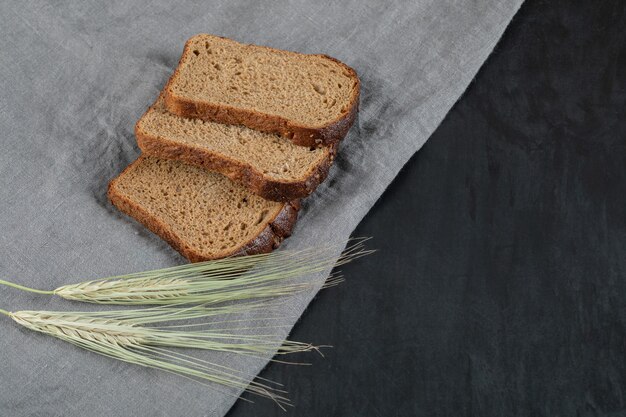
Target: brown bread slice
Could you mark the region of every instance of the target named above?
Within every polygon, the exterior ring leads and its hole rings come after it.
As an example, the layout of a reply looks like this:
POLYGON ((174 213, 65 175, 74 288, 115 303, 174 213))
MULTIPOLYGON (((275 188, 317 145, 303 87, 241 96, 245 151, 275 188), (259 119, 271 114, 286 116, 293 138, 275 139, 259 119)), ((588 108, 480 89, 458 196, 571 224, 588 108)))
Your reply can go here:
POLYGON ((359 101, 360 83, 355 71, 336 59, 323 55, 309 55, 285 51, 259 46, 242 44, 232 40, 205 34, 198 34, 188 40, 177 68, 165 89, 165 105, 170 112, 185 117, 195 117, 227 124, 240 124, 256 130, 281 134, 297 144, 307 146, 330 145, 335 144, 345 136, 356 116, 359 101))
POLYGON ((134 218, 168 242, 184 256, 193 262, 221 258, 234 255, 251 254, 270 252, 289 236, 297 218, 300 202, 282 203, 265 200, 221 175, 178 161, 145 156, 141 156, 109 184, 108 195, 113 204, 123 212, 134 218))
POLYGON ((168 112, 164 105, 162 94, 136 124, 135 129, 138 144, 144 154, 171 159, 178 159, 210 170, 219 172, 264 198, 276 201, 289 201, 308 196, 326 177, 333 157, 334 147, 310 148, 299 146, 275 134, 266 133, 235 125, 228 125, 197 119, 181 117, 168 112))

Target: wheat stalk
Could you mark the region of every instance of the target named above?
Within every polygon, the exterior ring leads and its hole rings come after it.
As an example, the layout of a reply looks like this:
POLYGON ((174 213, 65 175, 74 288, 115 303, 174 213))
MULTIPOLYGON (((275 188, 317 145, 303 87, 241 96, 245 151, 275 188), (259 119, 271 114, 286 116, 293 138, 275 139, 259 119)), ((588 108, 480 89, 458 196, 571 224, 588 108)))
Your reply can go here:
MULTIPOLYGON (((250 355, 272 355, 278 347, 278 354, 312 351, 319 348, 309 344, 289 341, 282 342, 280 336, 271 334, 255 335, 246 333, 247 328, 217 328, 219 324, 238 322, 226 320, 214 322, 188 323, 194 320, 233 314, 261 307, 260 303, 243 303, 239 305, 219 307, 196 306, 188 307, 159 307, 137 310, 98 312, 0 311, 11 318, 17 323, 31 330, 52 336, 93 352, 112 358, 146 367, 159 369, 193 379, 239 389, 273 400, 282 407, 289 404, 284 391, 270 385, 271 381, 250 381, 253 377, 232 369, 172 350, 171 348, 199 349, 250 355), (182 321, 186 323, 172 326, 162 325, 162 323, 182 321), (210 326, 205 329, 197 330, 198 326, 210 326)), ((278 326, 266 326, 271 329, 278 326)))
MULTIPOLYGON (((272 399, 282 407, 289 404, 284 392, 266 380, 253 380, 254 376, 177 351, 177 348, 214 351, 256 356, 281 355, 320 349, 310 344, 282 340, 281 336, 272 332, 278 325, 259 325, 256 320, 229 319, 229 315, 273 306, 275 297, 293 294, 310 288, 317 283, 306 280, 310 274, 327 270, 373 252, 364 248, 365 239, 358 239, 336 260, 336 254, 340 249, 332 246, 298 251, 283 251, 267 254, 225 259, 107 278, 59 287, 53 291, 38 290, 1 280, 0 284, 34 293, 59 296, 67 299, 102 304, 156 304, 156 307, 133 310, 94 312, 0 311, 22 326, 63 340, 90 351, 112 358, 146 367, 159 369, 201 382, 218 384, 272 399), (251 327, 235 327, 242 321, 251 322, 251 327), (262 334, 251 334, 250 330, 257 331, 262 328, 268 330, 262 334), (225 316, 225 318, 206 322, 207 318, 225 316)), ((324 287, 332 286, 342 281, 341 276, 334 274, 325 282, 324 287)), ((287 317, 270 317, 261 320, 285 319, 287 317)))
MULTIPOLYGON (((150 305, 187 304, 215 304, 238 300, 269 298, 293 294, 310 288, 317 284, 306 279, 312 274, 328 270, 335 266, 339 266, 373 252, 365 249, 364 243, 367 239, 353 239, 353 244, 344 250, 340 257, 336 260, 337 247, 331 246, 287 251, 278 251, 273 253, 230 258, 112 277, 63 286, 51 291, 37 290, 0 280, 0 284, 23 290, 49 295, 53 294, 69 300, 103 304, 150 305)), ((325 286, 329 286, 340 282, 340 278, 332 276, 325 286)))

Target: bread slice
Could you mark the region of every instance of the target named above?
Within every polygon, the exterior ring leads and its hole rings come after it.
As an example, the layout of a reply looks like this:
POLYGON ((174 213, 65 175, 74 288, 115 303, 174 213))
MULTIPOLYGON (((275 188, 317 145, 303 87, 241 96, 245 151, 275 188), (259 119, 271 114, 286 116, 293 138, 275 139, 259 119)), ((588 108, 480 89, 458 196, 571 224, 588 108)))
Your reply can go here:
POLYGON ((166 111, 162 94, 136 124, 135 131, 138 144, 144 154, 165 158, 181 160, 210 170, 219 172, 264 198, 276 201, 289 201, 307 196, 326 178, 334 153, 334 147, 309 148, 296 145, 278 135, 256 131, 243 126, 229 125, 178 116, 166 111))
POLYGON ((356 116, 359 101, 360 83, 355 71, 336 59, 323 55, 308 55, 252 45, 246 45, 225 38, 204 34, 194 36, 187 41, 178 66, 165 89, 165 104, 169 111, 180 116, 200 118, 227 124, 240 124, 256 130, 280 134, 297 144, 307 146, 330 145, 335 144, 345 136, 356 116))
POLYGON ((134 218, 168 242, 184 256, 193 262, 238 255, 270 252, 289 236, 297 218, 300 202, 282 203, 265 200, 221 175, 178 161, 145 156, 141 156, 109 184, 108 195, 113 204, 123 212, 134 218))

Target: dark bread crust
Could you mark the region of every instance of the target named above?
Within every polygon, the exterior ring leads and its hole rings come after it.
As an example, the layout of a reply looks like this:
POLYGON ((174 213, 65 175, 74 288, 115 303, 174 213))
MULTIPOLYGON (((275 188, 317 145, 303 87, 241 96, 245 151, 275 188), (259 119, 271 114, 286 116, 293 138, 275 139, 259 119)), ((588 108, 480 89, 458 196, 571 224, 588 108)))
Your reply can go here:
POLYGON ((135 126, 135 133, 138 145, 143 153, 161 158, 181 160, 187 163, 209 170, 218 172, 247 188, 254 193, 268 200, 286 202, 306 197, 313 192, 326 177, 335 155, 335 146, 329 147, 325 158, 318 164, 303 178, 297 181, 283 181, 268 177, 250 165, 235 160, 192 144, 181 144, 163 137, 151 135, 141 129, 141 123, 142 117, 135 126))
MULTIPOLYGON (((252 129, 270 133, 275 133, 287 138, 298 145, 313 147, 314 146, 334 146, 345 137, 356 117, 358 111, 360 91, 360 81, 355 70, 336 59, 322 54, 312 55, 333 61, 341 66, 355 82, 355 87, 347 111, 337 119, 319 127, 306 126, 276 115, 267 114, 251 110, 238 108, 226 105, 202 101, 196 101, 179 96, 173 93, 170 87, 179 75, 181 64, 192 52, 191 37, 186 43, 177 67, 164 89, 165 107, 169 112, 184 117, 195 118, 227 124, 243 125, 252 129)), ((274 48, 258 46, 273 51, 278 51, 274 48)))
POLYGON ((139 204, 128 198, 116 190, 117 182, 129 171, 145 157, 142 156, 125 168, 119 176, 110 181, 107 195, 111 202, 122 212, 132 217, 170 244, 177 251, 191 262, 197 262, 234 256, 267 253, 278 247, 283 240, 290 236, 297 219, 300 204, 298 200, 292 202, 284 203, 283 208, 270 220, 265 228, 255 237, 237 248, 210 256, 206 256, 198 252, 173 232, 171 228, 157 217, 148 212, 139 204))
POLYGON ((237 252, 232 256, 251 255, 261 253, 267 253, 278 247, 284 239, 290 236, 297 220, 298 212, 301 206, 299 199, 285 204, 283 208, 260 234, 254 239, 237 252))

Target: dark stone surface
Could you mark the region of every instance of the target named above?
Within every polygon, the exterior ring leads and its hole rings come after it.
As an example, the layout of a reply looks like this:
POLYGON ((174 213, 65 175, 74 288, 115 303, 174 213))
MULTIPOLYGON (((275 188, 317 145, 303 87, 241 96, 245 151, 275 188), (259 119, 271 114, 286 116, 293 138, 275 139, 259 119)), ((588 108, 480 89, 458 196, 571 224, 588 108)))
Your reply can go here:
POLYGON ((595 2, 560 1, 527 1, 470 87, 423 149, 411 161, 356 231, 357 236, 373 236, 379 254, 342 268, 349 282, 320 294, 295 329, 291 339, 334 345, 322 359, 311 355, 297 358, 312 361, 311 368, 273 364, 261 376, 284 382, 296 407, 285 413, 265 399, 249 404, 239 401, 228 416, 626 416, 626 3, 622 0, 595 2))

